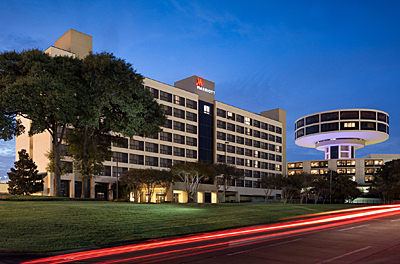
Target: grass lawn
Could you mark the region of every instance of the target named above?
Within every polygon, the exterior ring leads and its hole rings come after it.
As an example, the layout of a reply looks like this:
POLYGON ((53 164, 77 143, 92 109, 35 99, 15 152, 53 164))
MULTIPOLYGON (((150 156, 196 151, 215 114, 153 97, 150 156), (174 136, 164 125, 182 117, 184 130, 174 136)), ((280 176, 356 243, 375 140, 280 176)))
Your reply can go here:
POLYGON ((164 237, 229 228, 262 224, 274 222, 287 217, 303 215, 349 207, 352 205, 315 205, 281 204, 142 204, 87 201, 0 201, 0 252, 47 252, 104 245, 131 241, 164 237))

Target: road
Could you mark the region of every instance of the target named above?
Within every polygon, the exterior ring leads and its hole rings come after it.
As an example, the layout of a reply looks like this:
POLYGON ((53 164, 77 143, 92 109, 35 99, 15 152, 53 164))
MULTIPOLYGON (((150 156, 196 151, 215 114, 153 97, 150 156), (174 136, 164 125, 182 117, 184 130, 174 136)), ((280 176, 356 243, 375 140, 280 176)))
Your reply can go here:
POLYGON ((21 262, 25 264, 46 263, 166 263, 190 263, 197 264, 226 263, 232 264, 239 263, 357 263, 400 263, 400 205, 392 205, 390 206, 377 206, 351 209, 309 216, 307 218, 289 219, 283 223, 246 228, 228 230, 169 239, 162 239, 124 246, 87 251, 21 262))

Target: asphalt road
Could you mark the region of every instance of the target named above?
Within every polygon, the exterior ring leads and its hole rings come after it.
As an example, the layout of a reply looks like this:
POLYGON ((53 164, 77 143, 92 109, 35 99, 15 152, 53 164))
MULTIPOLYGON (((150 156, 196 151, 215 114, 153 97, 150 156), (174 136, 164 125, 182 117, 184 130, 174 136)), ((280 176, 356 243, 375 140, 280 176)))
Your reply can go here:
POLYGON ((125 246, 88 251, 22 262, 27 264, 42 263, 189 263, 197 264, 226 263, 232 264, 239 263, 341 263, 400 263, 400 208, 379 208, 380 211, 368 210, 338 213, 331 215, 314 216, 306 219, 293 219, 284 223, 278 224, 230 230, 170 239, 158 240, 125 246))

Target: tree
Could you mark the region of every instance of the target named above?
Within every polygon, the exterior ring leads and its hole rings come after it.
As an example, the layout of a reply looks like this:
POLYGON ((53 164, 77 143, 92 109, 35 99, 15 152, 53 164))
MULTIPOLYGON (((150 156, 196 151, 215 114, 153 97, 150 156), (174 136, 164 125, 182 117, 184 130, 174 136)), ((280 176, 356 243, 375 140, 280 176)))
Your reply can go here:
POLYGON ((19 160, 15 162, 15 169, 11 167, 11 172, 7 173, 10 180, 8 190, 10 194, 27 195, 38 192, 43 190, 43 176, 38 174, 37 166, 29 156, 25 149, 18 152, 19 160))
POLYGON ((341 201, 345 202, 346 199, 351 200, 361 195, 361 191, 357 189, 357 184, 352 178, 352 176, 346 175, 341 175, 333 173, 332 180, 332 194, 333 198, 341 201))
POLYGON ((131 64, 108 53, 90 54, 84 60, 63 56, 51 57, 39 50, 30 50, 19 53, 14 51, 0 53, 0 109, 3 114, 0 118, 0 137, 7 140, 24 132, 25 128, 18 118, 23 117, 30 120, 29 136, 47 131, 51 134, 54 157, 54 163, 56 196, 61 196, 60 159, 60 146, 67 128, 72 126, 81 130, 81 146, 79 155, 75 152, 73 156, 82 169, 83 178, 92 178, 93 168, 108 154, 98 151, 94 157, 90 145, 91 135, 95 134, 104 135, 108 133, 120 133, 117 135, 131 137, 137 132, 145 135, 157 133, 166 120, 160 105, 152 98, 149 92, 142 87, 143 77, 132 69, 131 64))
POLYGON ((185 162, 187 163, 176 164, 171 167, 171 172, 174 177, 179 181, 183 182, 187 194, 188 204, 192 200, 197 191, 202 180, 213 179, 214 177, 214 170, 212 166, 206 163, 200 162, 185 162))
POLYGON ((76 58, 60 56, 52 57, 37 49, 23 51, 19 53, 14 51, 0 53, 0 108, 2 112, 0 127, 0 137, 6 140, 19 135, 24 132, 25 128, 19 119, 21 117, 26 118, 30 120, 29 136, 48 131, 51 135, 54 154, 55 182, 56 196, 61 196, 60 159, 60 145, 67 126, 73 122, 82 110, 79 108, 77 91, 82 83, 82 67, 81 60, 76 58))
POLYGON ((80 99, 81 108, 85 109, 73 123, 74 131, 67 136, 68 151, 75 161, 82 175, 82 182, 84 186, 85 179, 89 179, 102 170, 102 162, 111 156, 111 141, 116 142, 122 137, 132 137, 136 134, 145 135, 152 135, 161 131, 160 126, 165 124, 166 118, 160 106, 147 89, 143 88, 143 77, 134 70, 131 65, 109 53, 102 53, 98 54, 90 54, 83 59, 82 68, 84 83, 77 92, 80 99))
POLYGON ((383 198, 384 202, 388 202, 390 203, 394 200, 400 199, 400 159, 396 159, 398 160, 393 160, 385 163, 376 173, 375 178, 372 184, 378 194, 383 198))
POLYGON ((214 164, 215 176, 216 176, 214 180, 218 191, 222 186, 223 192, 223 202, 225 202, 225 196, 226 192, 229 188, 230 187, 232 182, 235 181, 240 180, 244 178, 243 172, 238 169, 234 166, 229 165, 225 163, 216 163, 218 164, 214 164))
POLYGON ((259 183, 261 188, 263 188, 265 193, 265 203, 269 202, 268 201, 268 198, 272 193, 274 189, 282 189, 283 177, 281 174, 273 174, 275 175, 265 176, 264 176, 258 180, 259 183))
POLYGON ((147 197, 150 198, 146 201, 151 203, 151 198, 153 195, 156 187, 166 188, 165 189, 167 193, 172 180, 172 175, 171 177, 170 171, 166 170, 144 169, 131 169, 127 171, 126 170, 123 176, 121 176, 121 183, 127 185, 130 189, 130 190, 134 192, 135 202, 139 200, 141 189, 144 189, 147 197))
POLYGON ((311 187, 314 192, 314 200, 315 204, 316 204, 321 196, 323 199, 323 203, 325 203, 327 197, 329 196, 330 192, 330 181, 325 178, 320 176, 316 176, 313 180, 311 187))
POLYGON ((312 175, 305 173, 301 173, 297 174, 296 172, 296 174, 284 177, 283 176, 282 191, 284 194, 285 202, 288 198, 290 203, 294 197, 300 197, 300 202, 301 204, 304 198, 308 193, 308 189, 311 185, 312 181, 312 175))

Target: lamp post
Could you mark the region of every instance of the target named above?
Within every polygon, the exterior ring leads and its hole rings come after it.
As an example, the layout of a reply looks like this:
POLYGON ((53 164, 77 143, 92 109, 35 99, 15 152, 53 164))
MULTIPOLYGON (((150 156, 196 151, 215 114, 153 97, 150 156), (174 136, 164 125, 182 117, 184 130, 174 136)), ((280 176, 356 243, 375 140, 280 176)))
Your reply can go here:
POLYGON ((116 161, 116 171, 117 169, 116 175, 117 179, 116 184, 116 199, 118 203, 118 181, 119 177, 117 176, 119 176, 118 165, 118 158, 113 158, 114 161, 116 161))

